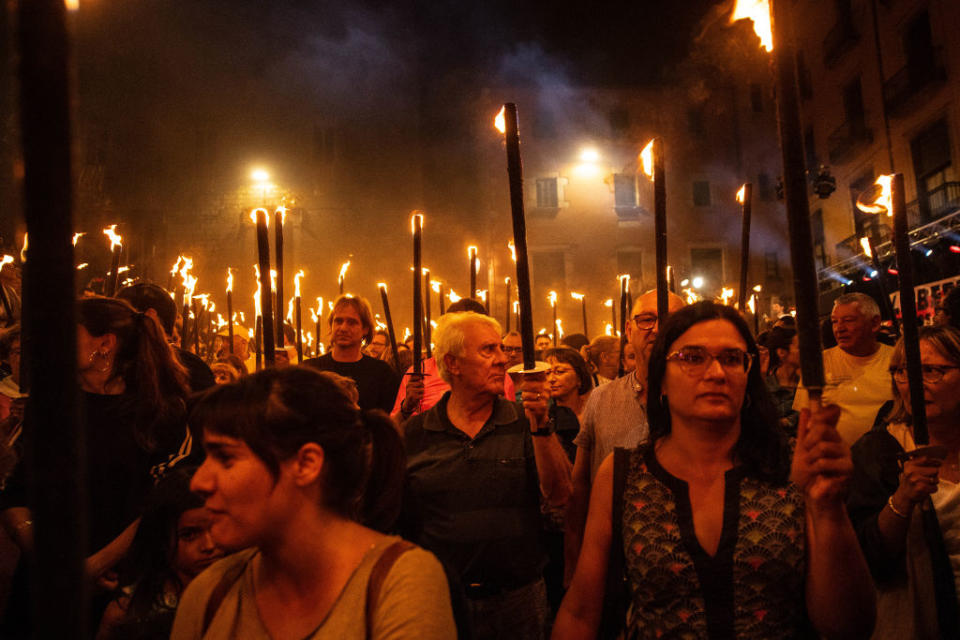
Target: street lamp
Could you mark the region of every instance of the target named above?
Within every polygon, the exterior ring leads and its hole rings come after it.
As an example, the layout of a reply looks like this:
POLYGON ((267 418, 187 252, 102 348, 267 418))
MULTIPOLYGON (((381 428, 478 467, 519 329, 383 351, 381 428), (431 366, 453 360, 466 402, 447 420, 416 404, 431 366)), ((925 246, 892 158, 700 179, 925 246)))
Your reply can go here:
POLYGON ((269 179, 270 181, 270 175, 268 171, 262 168, 256 168, 251 171, 251 179, 261 187, 262 195, 262 205, 266 207, 266 192, 270 186, 269 179))

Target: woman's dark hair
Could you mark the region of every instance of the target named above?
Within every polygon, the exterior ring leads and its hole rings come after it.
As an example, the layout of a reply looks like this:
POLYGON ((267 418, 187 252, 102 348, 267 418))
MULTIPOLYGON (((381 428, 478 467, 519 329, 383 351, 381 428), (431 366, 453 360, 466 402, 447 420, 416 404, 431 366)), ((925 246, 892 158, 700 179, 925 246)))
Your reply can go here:
POLYGON ((578 392, 581 396, 589 392, 593 387, 593 379, 587 364, 581 355, 575 349, 568 347, 559 347, 546 350, 541 356, 542 360, 547 360, 552 357, 563 363, 570 365, 574 370, 578 378, 579 382, 578 392))
POLYGON ((387 530, 398 517, 405 467, 403 444, 393 422, 382 411, 360 411, 336 384, 316 371, 301 366, 278 369, 268 369, 243 378, 239 382, 210 389, 198 402, 191 415, 191 425, 243 441, 276 478, 281 462, 292 458, 305 443, 316 443, 324 449, 323 493, 325 506, 342 515, 382 531, 387 530))
POLYGON ((773 371, 782 364, 777 349, 782 349, 789 352, 791 343, 796 333, 795 329, 784 327, 775 327, 767 333, 766 339, 759 342, 768 348, 770 355, 769 371, 773 371))
POLYGON ((671 346, 682 334, 695 325, 710 320, 724 320, 730 322, 741 336, 753 358, 753 364, 748 373, 746 395, 741 411, 741 432, 734 449, 735 458, 751 474, 767 481, 785 483, 789 477, 790 457, 786 439, 779 429, 778 414, 760 373, 757 348, 749 328, 738 311, 733 308, 709 301, 702 301, 671 313, 653 345, 648 370, 648 410, 651 444, 669 434, 671 429, 670 409, 661 389, 671 346))
POLYGON ((166 339, 162 328, 156 319, 137 311, 126 301, 113 298, 99 297, 80 298, 78 305, 78 322, 94 338, 110 333, 117 337, 118 345, 112 366, 111 377, 124 380, 126 397, 134 403, 137 421, 135 434, 139 445, 150 452, 157 443, 157 429, 183 418, 186 411, 186 399, 189 393, 187 370, 177 359, 166 339))
POLYGON ((155 486, 148 501, 125 562, 120 584, 133 587, 124 618, 132 624, 151 618, 155 613, 170 608, 166 601, 166 585, 171 582, 181 594, 186 585, 180 583, 174 564, 176 558, 178 541, 178 520, 184 512, 204 506, 204 500, 190 491, 190 481, 197 467, 181 465, 170 469, 155 486))
POLYGON ((234 354, 227 353, 227 354, 220 357, 217 361, 226 363, 232 366, 237 370, 241 377, 248 375, 248 371, 246 365, 239 357, 234 354))
POLYGON ((155 284, 142 282, 121 289, 115 297, 128 301, 136 310, 145 312, 152 308, 157 315, 162 327, 167 335, 173 335, 178 310, 176 304, 167 291, 155 284))

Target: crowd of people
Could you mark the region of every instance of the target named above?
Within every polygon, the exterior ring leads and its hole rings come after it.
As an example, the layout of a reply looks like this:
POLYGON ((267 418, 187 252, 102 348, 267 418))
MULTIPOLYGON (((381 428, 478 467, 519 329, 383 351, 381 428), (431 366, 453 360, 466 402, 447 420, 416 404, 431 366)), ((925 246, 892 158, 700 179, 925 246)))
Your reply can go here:
MULTIPOLYGON (((960 638, 960 289, 947 296, 936 325, 920 330, 920 349, 929 446, 915 443, 903 343, 882 319, 877 302, 861 292, 837 297, 828 320, 823 404, 811 403, 802 378, 796 326, 787 314, 756 335, 735 308, 707 300, 690 305, 672 294, 662 323, 654 291, 636 297, 622 337, 567 335, 559 345, 538 335, 536 371, 522 372, 522 336, 502 329, 479 302, 464 297, 441 316, 414 374, 412 345, 391 345, 363 297, 340 296, 327 317, 329 350, 301 363, 289 348, 279 349, 275 366, 255 371, 247 336, 219 337, 205 360, 180 343, 178 310, 164 288, 142 282, 109 297, 83 297, 77 303, 77 365, 85 459, 86 574, 92 591, 86 636, 100 640, 234 638, 509 639, 572 638, 960 638)), ((31 635, 30 557, 34 552, 29 495, 38 482, 22 464, 27 394, 20 391, 20 327, 12 323, 0 336, 0 523, 7 539, 0 552, 20 560, 8 582, 0 638, 31 635)))

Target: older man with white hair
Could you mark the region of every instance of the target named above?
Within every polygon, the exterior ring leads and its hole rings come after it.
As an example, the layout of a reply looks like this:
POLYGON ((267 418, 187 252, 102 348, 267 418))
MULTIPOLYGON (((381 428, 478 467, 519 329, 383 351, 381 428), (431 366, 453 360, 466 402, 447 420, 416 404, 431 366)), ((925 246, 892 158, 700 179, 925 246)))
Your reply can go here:
POLYGON ((434 353, 440 375, 451 388, 428 412, 414 416, 404 425, 407 473, 402 522, 404 536, 434 553, 443 562, 448 574, 461 637, 539 639, 545 634, 547 606, 542 572, 546 557, 540 541, 540 496, 551 506, 563 506, 570 494, 570 465, 547 420, 545 376, 523 382, 522 404, 502 398, 507 359, 502 349, 500 324, 491 318, 474 312, 444 314, 434 333, 434 353))
MULTIPOLYGON (((840 406, 842 412, 836 429, 847 444, 851 445, 872 427, 880 408, 893 397, 889 364, 893 348, 878 342, 877 337, 881 324, 879 307, 874 299, 864 293, 850 293, 839 296, 835 301, 831 315, 832 329, 838 345, 823 352, 826 387, 823 400, 840 406)), ((808 395, 801 382, 792 407, 798 411, 808 406, 808 395)))

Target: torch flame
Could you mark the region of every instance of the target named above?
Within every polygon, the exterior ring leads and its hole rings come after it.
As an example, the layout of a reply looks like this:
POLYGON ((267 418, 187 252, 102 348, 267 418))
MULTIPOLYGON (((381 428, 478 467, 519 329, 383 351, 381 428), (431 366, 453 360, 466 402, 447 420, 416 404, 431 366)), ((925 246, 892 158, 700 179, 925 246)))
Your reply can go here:
POLYGON ((604 301, 603 305, 606 307, 612 307, 613 303, 613 299, 612 298, 604 301))
POLYGON ((86 268, 89 266, 88 263, 84 262, 86 263, 81 263, 76 266, 77 270, 81 270, 86 268))
POLYGON ((383 290, 384 291, 388 290, 387 289, 387 284, 383 282, 378 282, 377 285, 378 288, 383 290))
POLYGON ((130 270, 130 266, 129 265, 125 265, 125 266, 118 267, 118 271, 117 269, 118 274, 123 273, 124 273, 130 270))
POLYGON ((577 300, 582 301, 584 297, 584 294, 580 293, 572 292, 570 294, 572 298, 576 299, 577 300))
POLYGON ((282 206, 278 206, 274 213, 279 212, 281 215, 281 225, 284 225, 286 216, 287 209, 286 207, 281 205, 282 206))
POLYGON ((440 292, 441 283, 438 281, 432 280, 431 279, 430 284, 431 287, 434 292, 439 294, 440 292))
POLYGON ((873 257, 871 249, 869 240, 866 236, 860 239, 860 243, 866 256, 867 257, 871 258, 873 257))
POLYGON ((191 297, 192 299, 200 301, 200 305, 206 310, 208 306, 208 300, 209 294, 199 294, 191 297))
POLYGON ((178 265, 180 265, 180 259, 182 257, 182 264, 179 270, 179 275, 181 276, 182 282, 185 288, 187 281, 190 276, 189 273, 193 266, 193 262, 191 258, 187 257, 181 256, 178 260, 178 265))
POLYGON ((291 297, 289 301, 288 300, 286 319, 287 323, 294 324, 294 307, 295 297, 291 297))
POLYGON ((419 225, 422 231, 423 225, 424 214, 416 209, 411 216, 411 232, 416 234, 417 222, 418 217, 419 219, 419 225))
POLYGON ((505 122, 505 106, 502 106, 501 109, 495 117, 494 121, 494 125, 497 130, 501 133, 505 134, 506 129, 505 122))
POLYGON ((750 19, 753 24, 753 28, 761 43, 761 48, 769 52, 773 50, 773 39, 769 0, 737 0, 731 18, 731 23, 743 19, 750 19))
POLYGON ((856 205, 862 212, 872 214, 881 214, 885 212, 888 216, 892 216, 892 185, 893 175, 880 175, 876 180, 874 185, 863 192, 858 199, 856 205))
POLYGON ((409 327, 405 327, 404 330, 404 335, 402 341, 402 342, 406 342, 409 337, 410 337, 411 333, 409 327))
POLYGON ((294 279, 295 291, 294 296, 297 298, 301 297, 300 279, 304 277, 304 271, 301 269, 295 274, 294 279))
POLYGON ((233 279, 232 271, 229 267, 227 270, 227 281, 226 292, 232 292, 233 288, 233 284, 234 280, 233 279))
POLYGON ((105 235, 110 239, 111 243, 111 251, 115 249, 118 246, 122 246, 122 237, 116 233, 116 229, 117 225, 114 224, 109 227, 103 230, 104 235, 105 235))
POLYGON ((339 273, 339 282, 343 282, 348 269, 351 264, 349 260, 342 264, 339 273))
POLYGON ((271 269, 270 272, 271 292, 276 293, 277 287, 277 272, 275 269, 271 269))
POLYGON ((752 294, 748 300, 747 306, 751 314, 756 314, 756 294, 752 294))
POLYGON ((702 297, 695 290, 688 288, 682 290, 685 295, 687 304, 690 305, 694 304, 702 299, 702 297))
POLYGON ((175 276, 181 267, 182 262, 185 258, 181 255, 179 255, 176 262, 170 272, 171 276, 175 276))
POLYGON ((7 255, 3 255, 2 259, 0 259, 0 272, 2 272, 4 265, 9 264, 14 262, 13 256, 7 255))
POLYGON ((487 290, 479 290, 478 289, 477 294, 485 303, 487 299, 487 290))
POLYGON ((217 331, 221 330, 223 327, 227 326, 227 322, 220 313, 217 313, 217 331))
POLYGON ((508 247, 511 253, 511 257, 514 263, 517 259, 516 256, 516 250, 515 245, 513 241, 509 241, 508 243, 508 247))
POLYGON ((468 258, 472 259, 476 257, 477 256, 478 248, 472 245, 468 247, 468 258))
POLYGON ((613 336, 614 334, 613 326, 609 323, 606 323, 604 332, 606 336, 613 336))
POLYGON ((267 226, 269 226, 269 215, 267 209, 263 208, 257 208, 250 211, 250 218, 253 223, 257 225, 258 219, 258 214, 262 211, 267 226))
POLYGON ((451 289, 448 293, 448 298, 451 304, 459 301, 462 298, 454 292, 455 291, 451 289))
POLYGON ((261 299, 262 287, 259 265, 255 264, 254 267, 257 287, 254 296, 255 317, 262 317, 261 299))
POLYGON ((191 275, 187 275, 184 280, 184 284, 185 294, 188 299, 193 297, 194 292, 197 282, 197 278, 191 275))
POLYGON ((519 301, 514 300, 512 304, 514 313, 519 313, 519 301))
POLYGON ((626 274, 622 275, 618 275, 617 277, 618 281, 621 281, 626 280, 627 284, 629 285, 630 276, 629 274, 626 274))
POLYGON ((654 176, 653 165, 654 161, 653 154, 653 147, 654 141, 652 138, 639 154, 639 157, 643 173, 652 180, 654 176))
POLYGON ((762 285, 760 284, 758 284, 753 287, 753 291, 757 292, 758 293, 762 291, 762 285))
POLYGON ((736 199, 739 204, 744 204, 745 194, 745 184, 740 187, 740 188, 736 195, 736 199))
POLYGON ((76 246, 79 239, 81 237, 85 235, 85 232, 78 232, 73 234, 73 237, 72 242, 73 246, 76 246))
POLYGON ((26 262, 28 246, 28 234, 26 231, 24 234, 24 242, 20 253, 21 263, 26 262))
POLYGON ((548 294, 548 298, 551 304, 551 306, 555 307, 557 303, 558 296, 556 292, 551 290, 548 294))
POLYGON ((563 330, 562 323, 561 319, 558 318, 556 322, 557 327, 558 339, 562 339, 565 335, 563 330))
POLYGON ((730 299, 734 294, 734 289, 725 287, 723 287, 720 296, 723 305, 728 305, 730 299))

